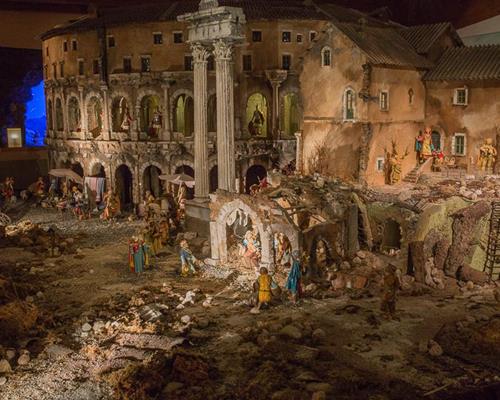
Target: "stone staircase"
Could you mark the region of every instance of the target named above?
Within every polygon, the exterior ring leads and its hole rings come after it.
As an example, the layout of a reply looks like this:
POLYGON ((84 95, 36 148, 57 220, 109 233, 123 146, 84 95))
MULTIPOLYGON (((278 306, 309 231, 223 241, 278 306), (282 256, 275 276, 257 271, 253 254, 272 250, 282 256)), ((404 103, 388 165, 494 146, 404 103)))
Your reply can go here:
POLYGON ((422 174, 426 169, 430 169, 431 164, 432 165, 433 160, 434 159, 430 158, 423 163, 418 165, 406 175, 403 179, 404 182, 416 184, 422 174))
POLYGON ((500 271, 500 201, 492 202, 492 208, 490 222, 490 226, 488 242, 488 246, 486 252, 486 258, 484 267, 484 271, 489 276, 490 280, 494 280, 499 279, 500 271))

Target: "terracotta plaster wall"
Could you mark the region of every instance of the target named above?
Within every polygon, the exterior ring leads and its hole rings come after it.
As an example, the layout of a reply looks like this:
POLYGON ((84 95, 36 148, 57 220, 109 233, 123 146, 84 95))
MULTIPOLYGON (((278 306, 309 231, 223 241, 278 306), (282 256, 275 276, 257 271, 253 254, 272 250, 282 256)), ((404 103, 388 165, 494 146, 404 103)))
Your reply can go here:
POLYGON ((379 101, 369 102, 369 120, 375 123, 382 122, 423 121, 425 116, 425 87, 421 79, 421 72, 414 70, 409 70, 390 68, 384 68, 374 67, 372 70, 372 82, 370 88, 370 94, 379 98, 381 91, 388 91, 389 95, 389 107, 387 111, 381 111, 379 101), (410 105, 409 96, 409 90, 413 89, 413 103, 410 105))
POLYGON ((445 155, 451 155, 452 149, 452 138, 455 133, 465 133, 467 137, 466 155, 462 157, 456 157, 459 163, 474 168, 479 154, 479 149, 486 138, 491 138, 496 144, 497 127, 500 127, 500 82, 467 83, 469 98, 468 106, 457 106, 452 104, 454 89, 464 87, 464 82, 427 82, 427 94, 426 123, 441 133, 445 155))

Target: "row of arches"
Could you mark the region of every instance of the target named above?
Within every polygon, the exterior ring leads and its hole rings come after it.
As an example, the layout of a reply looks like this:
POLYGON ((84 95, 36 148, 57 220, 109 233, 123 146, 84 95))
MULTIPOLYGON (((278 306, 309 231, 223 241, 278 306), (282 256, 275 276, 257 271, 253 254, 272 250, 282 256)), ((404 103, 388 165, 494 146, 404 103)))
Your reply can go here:
MULTIPOLYGON (((254 93, 248 97, 246 105, 246 130, 250 136, 265 137, 269 136, 270 112, 267 99, 262 93, 254 93)), ((137 117, 140 132, 146 133, 148 139, 157 139, 164 124, 162 112, 162 105, 160 97, 154 94, 148 94, 141 99, 137 117)), ((194 99, 189 93, 180 93, 173 101, 172 120, 172 130, 187 137, 192 136, 194 131, 194 99)), ((111 101, 111 131, 115 133, 129 133, 133 126, 134 114, 128 99, 120 94, 111 101)), ((286 135, 292 137, 300 128, 300 108, 298 96, 294 93, 287 93, 282 99, 280 118, 281 131, 286 135)), ((102 99, 98 96, 91 96, 86 103, 86 129, 94 139, 100 136, 104 128, 104 111, 102 99)), ((67 129, 71 135, 83 132, 83 128, 80 101, 76 96, 71 95, 67 103, 67 129)), ((50 98, 47 103, 48 129, 60 132, 65 131, 65 115, 61 98, 57 97, 54 104, 50 98)), ((207 106, 208 124, 208 132, 217 132, 217 105, 216 94, 209 95, 207 106)))

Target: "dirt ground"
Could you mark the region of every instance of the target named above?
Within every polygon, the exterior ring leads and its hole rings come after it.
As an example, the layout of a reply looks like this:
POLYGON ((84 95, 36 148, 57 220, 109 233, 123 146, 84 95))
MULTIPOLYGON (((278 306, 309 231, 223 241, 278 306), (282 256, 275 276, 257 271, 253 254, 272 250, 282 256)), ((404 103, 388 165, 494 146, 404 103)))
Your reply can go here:
POLYGON ((387 321, 380 316, 380 298, 369 293, 348 291, 340 295, 319 298, 305 297, 298 306, 280 302, 258 315, 250 314, 247 300, 250 295, 234 274, 216 278, 214 273, 185 278, 178 276, 179 260, 176 247, 167 248, 158 259, 157 266, 137 277, 128 270, 127 239, 140 226, 140 222, 107 223, 96 220, 81 222, 68 218, 61 222, 59 215, 51 211, 32 209, 24 217, 58 229, 62 235, 77 237, 77 252, 52 258, 17 247, 1 248, 0 274, 24 289, 39 312, 38 323, 21 337, 13 337, 2 344, 2 357, 11 349, 17 353, 10 362, 13 371, 0 378, 0 398, 4 400, 206 399, 336 399, 482 399, 500 399, 499 335, 500 309, 492 290, 480 289, 465 292, 429 291, 425 294, 400 296, 398 303, 398 321, 387 321), (17 361, 23 350, 29 351, 29 363, 17 361), (195 290, 193 302, 186 301, 186 292, 195 290))

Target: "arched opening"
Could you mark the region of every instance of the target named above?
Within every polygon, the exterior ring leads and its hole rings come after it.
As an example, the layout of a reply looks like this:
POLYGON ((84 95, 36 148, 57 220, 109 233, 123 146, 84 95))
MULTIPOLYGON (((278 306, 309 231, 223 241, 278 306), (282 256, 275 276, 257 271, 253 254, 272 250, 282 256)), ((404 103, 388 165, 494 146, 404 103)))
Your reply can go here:
POLYGON ((253 185, 259 185, 260 181, 266 177, 267 176, 267 172, 266 168, 260 165, 254 165, 248 169, 246 173, 245 186, 245 190, 247 194, 251 194, 251 189, 253 185))
POLYGON ((383 237, 381 246, 381 250, 384 251, 397 250, 401 248, 401 238, 402 240, 401 232, 401 228, 399 223, 392 219, 385 220, 383 231, 383 237))
POLYGON ((162 124, 162 117, 160 109, 160 101, 158 97, 154 95, 149 95, 142 98, 141 103, 141 131, 147 133, 149 138, 158 138, 161 130, 162 124))
POLYGON ((246 118, 247 128, 250 136, 263 137, 267 137, 267 126, 268 114, 267 101, 264 95, 260 93, 255 93, 249 97, 247 101, 246 112, 246 118))
POLYGON ((347 89, 344 93, 344 120, 354 120, 355 118, 355 94, 353 90, 351 89, 347 89))
POLYGON ((294 93, 290 93, 285 95, 283 99, 282 113, 281 116, 282 120, 281 122, 281 126, 283 133, 287 136, 293 136, 299 129, 299 113, 298 96, 294 93))
POLYGON ((159 177, 161 174, 161 170, 157 167, 153 165, 149 165, 144 171, 143 178, 143 184, 144 192, 150 191, 155 198, 159 198, 161 194, 161 182, 159 177))
POLYGON ((47 106, 48 112, 47 110, 48 118, 48 127, 51 131, 52 130, 54 129, 53 122, 53 107, 52 102, 53 101, 49 100, 47 106))
POLYGON ((70 133, 77 132, 81 132, 81 117, 79 101, 76 97, 70 97, 68 104, 68 126, 70 133))
POLYGON ((56 98, 56 130, 60 132, 64 130, 63 112, 62 103, 60 98, 56 98))
POLYGON ((331 48, 329 47, 324 47, 321 51, 321 66, 323 67, 327 67, 331 66, 331 48))
MULTIPOLYGON (((185 174, 194 178, 195 174, 195 172, 193 168, 188 165, 181 165, 176 168, 174 173, 177 174, 185 174)), ((189 188, 188 186, 187 191, 186 200, 190 200, 194 198, 194 188, 189 188)))
POLYGON ((132 119, 130 113, 129 105, 125 97, 118 97, 113 100, 112 107, 112 132, 119 132, 128 133, 130 129, 132 119))
POLYGON ((212 95, 208 98, 208 131, 211 132, 216 132, 217 130, 217 113, 216 94, 212 95))
POLYGON ((94 139, 101 135, 103 127, 103 111, 101 103, 99 99, 94 96, 89 101, 87 107, 88 125, 87 123, 88 129, 94 139))
POLYGON ((209 189, 210 193, 211 193, 215 192, 218 188, 218 169, 217 164, 210 169, 209 176, 209 189))
POLYGON ((192 136, 194 129, 194 105, 192 97, 188 96, 184 94, 180 94, 177 98, 175 102, 174 117, 174 131, 181 133, 185 136, 192 136))
POLYGON ((441 149, 441 135, 440 133, 436 131, 432 131, 431 136, 431 140, 433 147, 435 151, 440 151, 441 149))
POLYGON ((94 164, 93 164, 90 172, 92 177, 100 177, 105 178, 106 174, 105 175, 105 170, 104 166, 100 163, 96 163, 94 164))
POLYGON ((261 248, 261 240, 260 235, 254 222, 250 216, 241 209, 236 209, 228 215, 225 222, 226 230, 226 235, 225 239, 227 251, 228 260, 232 261, 233 265, 249 272, 257 272, 259 267, 261 248))
POLYGON ((115 183, 116 193, 119 195, 122 209, 126 209, 130 210, 133 204, 133 177, 131 172, 128 166, 122 164, 116 169, 115 178, 115 183))
POLYGON ((82 177, 84 176, 84 170, 81 164, 77 162, 78 163, 72 163, 70 169, 82 177))

